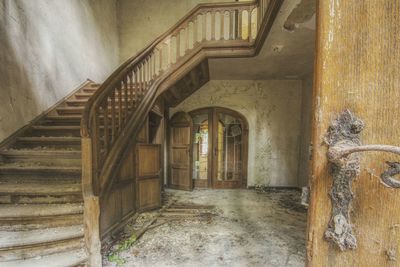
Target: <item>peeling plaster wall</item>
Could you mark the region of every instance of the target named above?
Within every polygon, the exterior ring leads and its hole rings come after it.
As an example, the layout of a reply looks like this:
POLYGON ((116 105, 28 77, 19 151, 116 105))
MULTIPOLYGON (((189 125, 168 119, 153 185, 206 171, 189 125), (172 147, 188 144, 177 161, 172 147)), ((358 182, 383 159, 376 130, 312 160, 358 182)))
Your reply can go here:
POLYGON ((308 75, 302 82, 302 100, 301 115, 302 113, 301 122, 301 135, 300 150, 299 171, 298 175, 299 179, 299 186, 307 186, 308 184, 310 173, 309 174, 310 168, 310 159, 311 153, 310 146, 311 142, 312 118, 312 101, 313 81, 313 77, 308 75))
POLYGON ((0 0, 0 89, 1 94, 0 103, 0 141, 8 136, 65 96, 86 79, 89 78, 97 82, 102 82, 116 67, 118 63, 118 43, 116 9, 116 0, 59 0, 55 1, 45 0, 0 0))
POLYGON ((170 28, 198 4, 202 3, 225 2, 232 2, 232 0, 169 0, 165 1, 155 0, 118 0, 118 23, 120 46, 120 61, 123 62, 141 50, 170 28))
POLYGON ((218 106, 232 109, 244 115, 248 121, 249 125, 248 186, 258 185, 275 186, 300 186, 298 178, 299 157, 300 151, 301 119, 302 87, 302 81, 296 80, 259 80, 255 81, 245 80, 238 81, 212 80, 170 111, 171 116, 178 111, 188 112, 198 108, 213 106, 218 106))

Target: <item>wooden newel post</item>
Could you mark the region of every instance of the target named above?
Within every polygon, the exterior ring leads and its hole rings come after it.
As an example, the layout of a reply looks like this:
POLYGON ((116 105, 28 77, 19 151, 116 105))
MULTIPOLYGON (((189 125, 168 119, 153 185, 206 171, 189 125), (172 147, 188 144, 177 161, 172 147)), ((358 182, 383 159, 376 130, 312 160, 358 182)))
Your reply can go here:
POLYGON ((93 267, 102 266, 101 248, 100 229, 100 199, 98 195, 98 189, 92 187, 98 183, 93 183, 92 144, 91 138, 83 137, 81 147, 82 145, 82 186, 84 202, 84 228, 85 240, 88 257, 89 266, 93 267))

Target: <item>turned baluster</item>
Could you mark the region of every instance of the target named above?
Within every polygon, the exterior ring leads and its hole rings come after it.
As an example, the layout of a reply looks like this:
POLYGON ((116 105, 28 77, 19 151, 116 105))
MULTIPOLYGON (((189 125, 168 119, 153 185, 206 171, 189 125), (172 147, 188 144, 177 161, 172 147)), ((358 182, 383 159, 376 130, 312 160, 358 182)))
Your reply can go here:
POLYGON ((128 73, 129 83, 129 95, 127 104, 128 106, 128 110, 131 111, 129 114, 132 114, 133 110, 133 92, 134 88, 133 75, 133 71, 131 68, 128 73))
POLYGON ((116 137, 117 133, 116 120, 115 103, 115 91, 113 91, 110 97, 111 101, 110 108, 111 106, 111 123, 112 127, 111 136, 111 143, 114 143, 114 141, 116 137))
POLYGON ((230 11, 229 14, 229 40, 234 40, 235 38, 235 11, 230 11))
POLYGON ((135 110, 137 105, 138 87, 139 89, 138 74, 139 70, 136 68, 134 71, 134 83, 132 99, 132 104, 133 110, 135 110))
POLYGON ((139 95, 140 99, 142 98, 144 90, 145 85, 144 76, 144 66, 143 61, 140 66, 140 86, 139 95))
POLYGON ((185 47, 183 55, 185 55, 190 48, 189 47, 190 29, 190 22, 186 25, 185 34, 186 34, 185 39, 185 47))
POLYGON ((203 42, 206 41, 206 37, 207 23, 207 13, 200 14, 202 15, 202 40, 203 42))
POLYGON ((196 14, 196 18, 193 22, 193 48, 196 47, 198 40, 198 18, 196 14))
POLYGON ((104 123, 104 150, 106 155, 108 153, 109 145, 109 122, 108 118, 109 114, 109 109, 108 105, 109 101, 108 102, 109 98, 107 98, 104 104, 103 125, 104 123))
POLYGON ((219 40, 224 40, 225 38, 225 12, 226 11, 222 10, 220 12, 220 36, 219 40))
POLYGON ((128 119, 128 112, 129 114, 128 105, 128 93, 129 89, 128 80, 128 76, 125 76, 123 80, 124 90, 124 100, 122 104, 121 102, 121 105, 124 104, 124 121, 127 121, 128 119))
POLYGON ((241 39, 240 40, 243 38, 242 35, 242 26, 243 10, 239 10, 238 12, 238 16, 237 31, 237 39, 241 39))
POLYGON ((248 41, 251 41, 252 37, 252 27, 251 23, 252 17, 252 10, 250 7, 248 10, 248 41))
POLYGON ((180 33, 182 32, 178 31, 176 37, 176 59, 177 63, 180 57, 180 33))
POLYGON ((155 79, 157 75, 156 72, 156 59, 157 59, 155 51, 154 50, 152 54, 153 56, 153 63, 152 67, 153 69, 152 74, 152 78, 155 79))
POLYGON ((122 93, 121 82, 119 82, 118 85, 117 89, 118 95, 118 99, 117 103, 118 109, 118 124, 119 132, 123 131, 122 130, 122 122, 123 118, 122 107, 121 102, 122 104, 122 93))
POLYGON ((99 123, 99 119, 98 119, 100 111, 100 108, 97 108, 93 117, 92 132, 92 137, 93 143, 92 147, 93 167, 93 174, 94 178, 93 180, 95 188, 97 188, 98 184, 97 183, 97 178, 100 170, 99 170, 98 166, 101 166, 100 159, 100 142, 99 123))
POLYGON ((217 12, 213 11, 211 13, 211 39, 213 42, 216 38, 215 37, 216 20, 216 13, 217 12))

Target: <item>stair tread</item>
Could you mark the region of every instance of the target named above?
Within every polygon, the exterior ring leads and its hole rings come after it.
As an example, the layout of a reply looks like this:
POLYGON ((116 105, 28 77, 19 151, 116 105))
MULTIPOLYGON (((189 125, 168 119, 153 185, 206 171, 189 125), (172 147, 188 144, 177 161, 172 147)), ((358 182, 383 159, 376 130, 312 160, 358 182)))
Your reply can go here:
POLYGON ((14 172, 32 172, 37 171, 48 172, 79 173, 81 172, 81 167, 73 166, 65 166, 43 165, 25 164, 15 163, 7 163, 9 164, 4 164, 0 165, 0 173, 16 171, 14 172))
POLYGON ((24 156, 22 155, 31 156, 73 156, 80 157, 81 155, 81 151, 75 150, 60 149, 56 150, 52 149, 8 149, 10 150, 6 150, 0 151, 0 154, 6 156, 24 156))
POLYGON ((83 237, 83 225, 76 225, 72 226, 57 227, 44 229, 37 229, 25 231, 0 231, 0 250, 10 249, 17 246, 39 245, 45 243, 53 242, 67 239, 78 238, 83 237))
POLYGON ((12 219, 14 218, 19 219, 29 217, 56 216, 61 215, 74 214, 78 214, 83 213, 83 207, 82 203, 69 203, 67 204, 4 204, 0 205, 0 219, 12 219))
POLYGON ((51 120, 81 120, 82 116, 82 115, 78 114, 80 115, 50 115, 46 116, 45 120, 46 119, 51 120))
POLYGON ((63 129, 67 130, 71 129, 73 130, 80 129, 80 127, 78 124, 77 126, 73 125, 35 125, 31 127, 34 129, 41 129, 45 130, 50 129, 63 129))
POLYGON ((35 142, 42 141, 63 142, 69 142, 73 141, 75 142, 79 142, 81 141, 81 137, 71 137, 67 136, 63 137, 52 137, 46 136, 38 137, 32 136, 27 136, 25 137, 19 137, 18 136, 17 141, 31 141, 35 142))
POLYGON ((81 183, 61 183, 58 181, 44 181, 46 182, 41 182, 31 183, 33 182, 25 183, 0 183, 0 194, 11 194, 32 195, 38 195, 73 194, 81 194, 81 183))
POLYGON ((46 266, 59 267, 72 266, 76 266, 86 261, 87 257, 84 249, 75 249, 77 250, 72 250, 64 252, 55 253, 53 254, 35 258, 20 260, 4 262, 0 263, 2 267, 41 267, 46 266))

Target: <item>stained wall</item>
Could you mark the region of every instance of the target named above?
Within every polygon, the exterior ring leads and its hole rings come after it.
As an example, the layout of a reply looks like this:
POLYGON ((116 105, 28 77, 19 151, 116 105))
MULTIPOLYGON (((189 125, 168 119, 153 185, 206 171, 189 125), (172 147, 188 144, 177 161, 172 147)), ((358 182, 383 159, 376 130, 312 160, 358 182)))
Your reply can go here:
POLYGON ((245 116, 249 124, 248 182, 248 186, 260 185, 269 186, 285 186, 296 187, 301 185, 298 174, 300 155, 302 96, 302 80, 238 80, 234 81, 222 80, 212 80, 170 111, 171 117, 175 112, 182 111, 188 112, 199 108, 211 106, 218 106, 232 109, 245 116))
POLYGON ((59 0, 55 1, 41 0, 1 0, 0 6, 0 141, 8 136, 65 96, 86 79, 89 78, 97 82, 102 82, 116 67, 118 63, 118 41, 116 11, 116 0, 59 0))
POLYGON ((170 28, 189 12, 193 8, 198 4, 203 3, 228 2, 232 2, 232 0, 169 0, 165 1, 155 0, 118 0, 118 26, 120 45, 120 61, 122 62, 134 55, 170 28))

